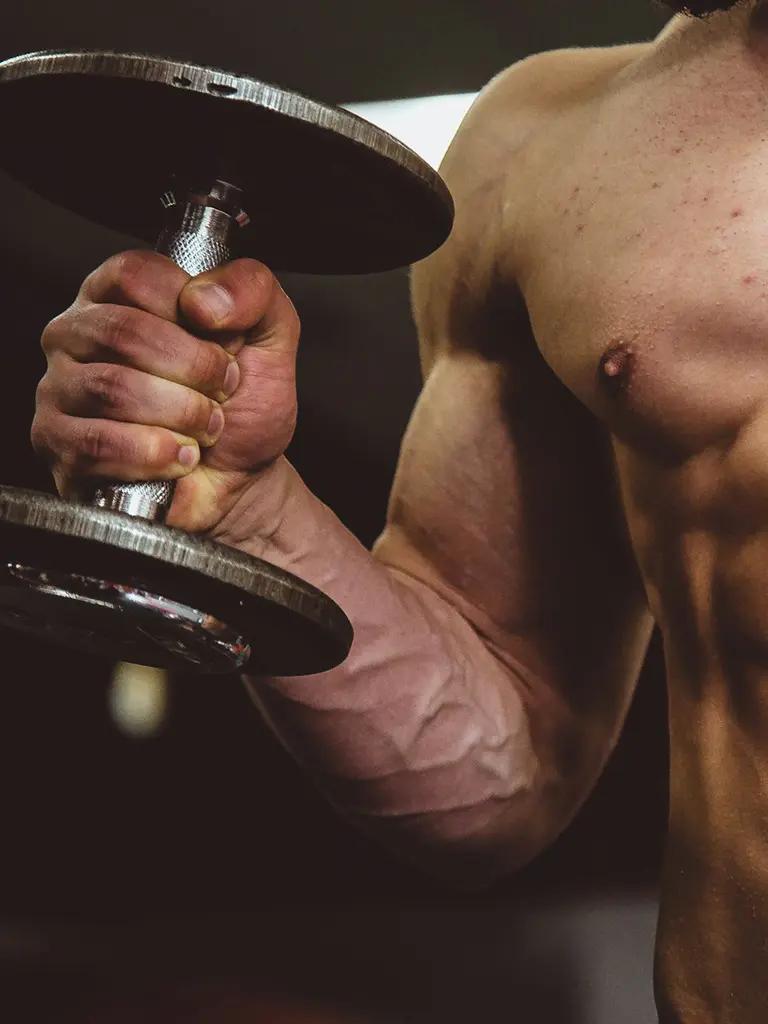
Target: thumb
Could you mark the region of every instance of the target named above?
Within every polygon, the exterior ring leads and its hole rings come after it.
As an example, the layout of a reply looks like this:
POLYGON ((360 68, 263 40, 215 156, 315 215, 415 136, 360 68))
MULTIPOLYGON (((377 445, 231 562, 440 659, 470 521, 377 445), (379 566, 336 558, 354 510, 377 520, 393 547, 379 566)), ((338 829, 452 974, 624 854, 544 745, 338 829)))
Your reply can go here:
POLYGON ((193 278, 186 283, 179 296, 179 308, 185 321, 193 330, 197 328, 207 334, 223 331, 229 335, 247 333, 249 342, 268 344, 288 351, 297 348, 300 331, 300 322, 294 306, 271 271, 264 265, 252 259, 240 259, 193 278))

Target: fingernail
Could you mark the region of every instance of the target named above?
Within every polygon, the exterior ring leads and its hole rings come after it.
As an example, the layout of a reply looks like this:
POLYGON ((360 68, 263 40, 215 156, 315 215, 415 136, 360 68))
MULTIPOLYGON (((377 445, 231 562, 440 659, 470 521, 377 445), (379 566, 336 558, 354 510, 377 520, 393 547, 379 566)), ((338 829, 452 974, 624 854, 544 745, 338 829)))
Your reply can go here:
POLYGON ((225 419, 223 411, 219 406, 215 406, 211 414, 206 433, 208 437, 211 441, 215 441, 221 433, 225 424, 225 419))
POLYGON ((193 286, 197 304, 204 308, 215 322, 220 322, 225 320, 231 315, 235 308, 233 299, 228 291, 222 287, 212 284, 202 284, 193 286))
POLYGON ((200 454, 198 446, 194 445, 180 447, 178 457, 178 461, 181 466, 186 469, 191 469, 195 467, 199 460, 200 454))
POLYGON ((228 366, 223 384, 223 393, 227 398, 231 397, 238 388, 240 381, 240 369, 237 360, 232 360, 228 366))

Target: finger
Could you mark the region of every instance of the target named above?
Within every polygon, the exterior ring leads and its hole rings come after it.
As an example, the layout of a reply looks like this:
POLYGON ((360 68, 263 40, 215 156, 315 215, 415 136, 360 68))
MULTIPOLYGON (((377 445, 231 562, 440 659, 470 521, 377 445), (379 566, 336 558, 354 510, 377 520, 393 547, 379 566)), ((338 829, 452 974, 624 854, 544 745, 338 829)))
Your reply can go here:
POLYGON ((186 284, 179 298, 179 305, 186 322, 205 331, 223 331, 231 333, 249 332, 249 341, 274 345, 292 350, 297 347, 300 331, 299 318, 291 301, 268 268, 254 260, 241 259, 196 277, 186 284))
POLYGON ((36 416, 32 430, 32 444, 35 452, 53 466, 54 476, 62 493, 79 480, 96 477, 125 481, 138 481, 158 479, 177 479, 191 472, 199 462, 200 450, 195 440, 163 428, 117 422, 105 419, 87 419, 56 413, 36 416))
POLYGON ((225 421, 221 405, 192 389, 130 367, 100 363, 82 364, 63 358, 57 365, 57 374, 44 377, 38 388, 37 400, 39 406, 52 406, 67 415, 86 418, 107 419, 150 426, 164 427, 184 436, 193 438, 205 446, 213 445, 221 434, 225 421))
POLYGON ((169 321, 176 321, 178 314, 178 298, 190 276, 167 257, 151 251, 133 250, 116 255, 105 262, 88 277, 80 290, 79 299, 85 302, 104 303, 133 307, 169 321))
POLYGON ((75 307, 51 322, 43 333, 42 344, 51 365, 58 354, 82 363, 112 363, 133 368, 193 389, 219 401, 231 396, 239 384, 239 369, 234 358, 215 342, 199 340, 179 326, 137 309, 116 305, 93 305, 75 307))

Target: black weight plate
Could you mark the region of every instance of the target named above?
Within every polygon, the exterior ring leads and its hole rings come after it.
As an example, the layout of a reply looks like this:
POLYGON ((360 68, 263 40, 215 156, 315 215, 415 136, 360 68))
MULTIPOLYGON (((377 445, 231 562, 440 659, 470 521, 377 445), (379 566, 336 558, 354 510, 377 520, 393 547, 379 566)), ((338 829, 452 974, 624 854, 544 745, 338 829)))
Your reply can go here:
MULTIPOLYGON (((345 659, 352 641, 352 627, 341 609, 319 590, 286 572, 236 550, 180 531, 158 526, 117 513, 69 503, 48 495, 0 486, 0 569, 7 564, 33 565, 36 569, 79 574, 149 592, 207 613, 238 632, 253 650, 246 672, 267 675, 306 675, 330 670, 345 659)), ((185 665, 156 661, 156 646, 148 640, 147 657, 140 656, 140 638, 133 637, 131 652, 121 652, 116 645, 108 651, 73 641, 72 646, 112 655, 114 659, 181 668, 185 665)), ((61 616, 61 625, 79 629, 83 616, 66 597, 56 602, 47 598, 39 603, 40 614, 61 616)), ((0 571, 0 618, 16 605, 25 616, 31 611, 28 596, 20 598, 0 571)), ((98 629, 98 613, 90 621, 98 629)), ((38 631, 44 636, 44 621, 38 631)), ((33 621, 28 632, 36 632, 33 621)))
POLYGON ((33 53, 0 63, 0 164, 9 174, 45 198, 102 225, 154 245, 163 223, 160 199, 173 175, 204 183, 218 177, 244 188, 251 225, 242 232, 242 254, 262 260, 275 270, 321 273, 369 273, 411 264, 429 255, 445 241, 453 224, 453 203, 443 180, 428 164, 396 139, 355 115, 250 78, 157 57, 101 52, 33 53))

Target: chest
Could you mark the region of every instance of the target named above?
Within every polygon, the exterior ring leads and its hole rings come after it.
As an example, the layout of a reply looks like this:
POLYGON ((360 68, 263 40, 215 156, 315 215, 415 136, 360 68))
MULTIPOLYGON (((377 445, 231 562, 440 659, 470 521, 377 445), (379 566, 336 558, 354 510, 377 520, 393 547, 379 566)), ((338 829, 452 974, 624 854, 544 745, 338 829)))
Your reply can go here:
POLYGON ((669 118, 663 129, 643 112, 629 130, 628 112, 608 107, 599 121, 583 133, 579 157, 568 166, 555 166, 541 184, 549 198, 530 219, 526 237, 529 269, 523 286, 537 346, 553 371, 616 435, 634 448, 677 460, 712 446, 730 444, 742 428, 768 400, 768 124, 765 139, 733 128, 703 139, 693 118, 669 118))

